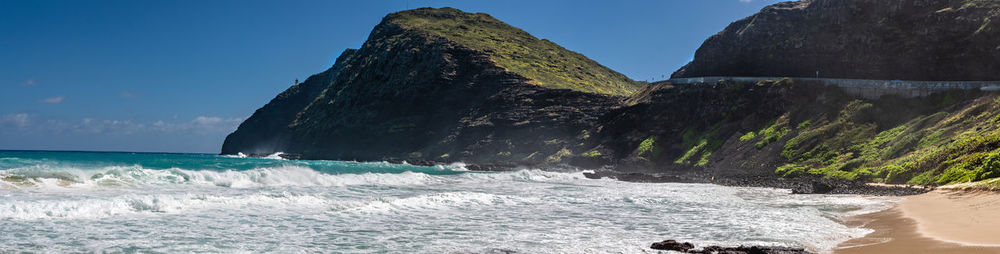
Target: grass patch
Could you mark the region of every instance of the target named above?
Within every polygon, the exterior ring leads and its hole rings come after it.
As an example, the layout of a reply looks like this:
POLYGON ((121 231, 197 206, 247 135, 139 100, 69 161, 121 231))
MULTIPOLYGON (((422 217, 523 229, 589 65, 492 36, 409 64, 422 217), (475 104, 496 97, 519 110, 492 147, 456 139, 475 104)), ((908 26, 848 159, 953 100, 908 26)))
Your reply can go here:
POLYGON ((600 151, 596 150, 592 150, 592 151, 587 152, 583 154, 582 155, 582 156, 587 157, 593 158, 602 156, 602 154, 600 151))
MULTIPOLYGON (((971 101, 961 108, 951 112, 941 112, 915 117, 904 123, 893 126, 880 126, 872 118, 878 116, 872 112, 873 104, 862 101, 855 101, 844 104, 839 113, 831 118, 818 117, 811 119, 811 124, 802 128, 785 143, 782 155, 790 163, 776 169, 775 173, 785 178, 807 175, 815 175, 831 178, 920 185, 937 184, 976 183, 1000 177, 1000 120, 1000 99, 991 98, 971 101)), ((963 102, 960 94, 947 94, 936 97, 927 103, 958 105, 963 102)), ((756 133, 758 140, 764 135, 756 133)))
POLYGON ((703 132, 698 132, 693 129, 687 130, 682 137, 682 146, 686 148, 685 152, 674 161, 674 163, 683 164, 688 164, 698 166, 703 166, 708 163, 713 151, 721 147, 724 141, 718 138, 720 128, 718 124, 707 131, 703 132))
POLYGON ((656 135, 648 137, 640 143, 636 151, 639 156, 651 156, 653 157, 658 156, 661 151, 656 145, 656 142, 658 138, 656 135))
POLYGON ((414 10, 404 11, 391 14, 386 17, 387 21, 408 28, 422 31, 454 41, 474 50, 485 53, 499 66, 529 79, 532 84, 555 89, 567 89, 584 92, 624 96, 632 95, 641 89, 639 83, 580 54, 566 49, 548 40, 540 40, 521 29, 511 26, 484 13, 468 13, 452 8, 422 8, 414 10))

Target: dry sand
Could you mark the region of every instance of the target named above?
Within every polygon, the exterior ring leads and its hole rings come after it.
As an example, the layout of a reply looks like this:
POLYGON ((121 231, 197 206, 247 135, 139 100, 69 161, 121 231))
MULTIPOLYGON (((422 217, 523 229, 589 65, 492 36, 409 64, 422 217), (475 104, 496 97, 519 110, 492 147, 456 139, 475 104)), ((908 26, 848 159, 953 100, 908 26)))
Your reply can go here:
POLYGON ((849 225, 870 228, 876 231, 866 236, 843 243, 833 252, 846 254, 851 253, 1000 253, 1000 193, 948 191, 940 190, 921 195, 909 197, 894 208, 885 211, 853 217, 844 222, 849 225))

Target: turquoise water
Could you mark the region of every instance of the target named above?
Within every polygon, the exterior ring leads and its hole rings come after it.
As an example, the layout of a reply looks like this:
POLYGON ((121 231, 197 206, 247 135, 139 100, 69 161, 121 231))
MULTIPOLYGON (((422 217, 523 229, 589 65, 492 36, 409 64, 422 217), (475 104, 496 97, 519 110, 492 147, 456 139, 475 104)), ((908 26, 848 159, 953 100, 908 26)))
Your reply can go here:
POLYGON ((645 247, 658 240, 677 239, 706 244, 762 244, 806 247, 818 251, 828 250, 842 241, 869 233, 867 229, 847 227, 835 221, 842 216, 887 208, 893 199, 840 195, 792 195, 786 190, 759 188, 738 188, 699 184, 631 183, 605 179, 586 179, 580 171, 554 172, 536 169, 486 173, 466 171, 461 164, 431 167, 392 164, 333 161, 291 161, 274 158, 245 158, 198 154, 173 154, 0 151, 0 251, 77 252, 264 252, 427 253, 486 252, 494 248, 530 253, 633 253, 652 252, 645 247))

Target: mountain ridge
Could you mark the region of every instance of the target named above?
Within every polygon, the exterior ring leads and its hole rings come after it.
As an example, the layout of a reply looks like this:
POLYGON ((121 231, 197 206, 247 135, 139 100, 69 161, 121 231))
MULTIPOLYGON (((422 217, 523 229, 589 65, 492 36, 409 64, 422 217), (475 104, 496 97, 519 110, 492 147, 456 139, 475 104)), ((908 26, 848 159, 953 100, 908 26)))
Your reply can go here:
POLYGON ((544 142, 553 140, 572 139, 583 129, 591 127, 597 115, 620 105, 624 96, 638 91, 638 83, 583 56, 534 37, 484 14, 469 14, 450 8, 435 9, 423 8, 388 15, 373 30, 367 41, 347 59, 334 65, 343 67, 326 85, 324 91, 304 107, 294 105, 270 107, 295 120, 270 125, 260 124, 267 119, 251 116, 225 143, 223 153, 230 154, 247 151, 258 153, 286 152, 300 154, 303 158, 357 160, 390 160, 394 159, 450 161, 454 160, 503 161, 515 157, 525 163, 541 163, 565 149, 563 142, 544 142), (450 19, 477 20, 481 25, 463 24, 474 36, 439 34, 415 26, 431 27, 440 20, 437 15, 450 19), (551 70, 525 72, 515 67, 523 64, 553 66, 573 65, 591 75, 573 75, 576 81, 555 79, 566 72, 551 74, 551 70), (484 36, 523 42, 522 50, 506 51, 485 44, 469 45, 473 40, 484 36), (542 58, 513 57, 542 50, 573 60, 559 63, 542 58), (533 154, 523 156, 511 152, 512 146, 531 147, 533 154), (252 142, 268 135, 276 136, 276 142, 252 142), (606 80, 591 83, 583 80, 606 80))

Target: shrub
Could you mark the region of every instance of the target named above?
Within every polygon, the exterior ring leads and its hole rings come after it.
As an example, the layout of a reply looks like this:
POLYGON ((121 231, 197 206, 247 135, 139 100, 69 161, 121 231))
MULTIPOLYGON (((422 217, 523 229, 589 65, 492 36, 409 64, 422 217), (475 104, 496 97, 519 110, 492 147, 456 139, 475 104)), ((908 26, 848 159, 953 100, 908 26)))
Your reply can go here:
POLYGON ((760 136, 761 140, 756 143, 755 145, 758 149, 763 147, 770 143, 780 140, 782 138, 790 132, 790 130, 787 126, 788 124, 788 120, 786 116, 782 116, 777 120, 773 122, 766 128, 758 132, 756 136, 760 136))
POLYGON ((933 171, 929 171, 922 173, 914 177, 907 182, 907 184, 916 185, 929 185, 935 182, 933 174, 933 171))
POLYGON ((602 153, 600 151, 596 150, 592 150, 592 151, 587 152, 583 154, 582 155, 586 157, 592 157, 590 158, 598 157, 602 156, 602 153))
POLYGON ((655 144, 658 138, 658 137, 654 135, 647 138, 640 143, 636 153, 640 156, 647 155, 658 156, 660 151, 655 144))
POLYGON ((775 172, 778 176, 779 175, 784 178, 796 178, 806 174, 808 167, 794 164, 787 164, 777 168, 775 172))
POLYGON ((803 122, 802 122, 797 125, 796 129, 801 130, 808 129, 812 124, 811 120, 807 120, 803 122))

